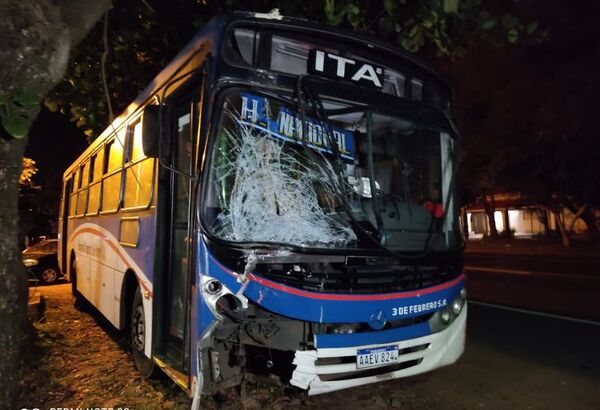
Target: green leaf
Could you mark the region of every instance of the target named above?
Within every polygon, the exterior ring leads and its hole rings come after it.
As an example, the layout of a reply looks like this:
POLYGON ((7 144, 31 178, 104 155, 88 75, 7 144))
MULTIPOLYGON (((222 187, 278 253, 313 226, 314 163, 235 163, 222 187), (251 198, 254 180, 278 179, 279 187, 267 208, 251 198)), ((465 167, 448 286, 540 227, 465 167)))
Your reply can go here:
POLYGON ((396 2, 393 0, 384 0, 384 8, 389 15, 392 15, 394 12, 396 8, 396 2))
POLYGON ((434 11, 429 11, 424 18, 424 20, 422 24, 424 27, 429 28, 433 27, 433 25, 437 23, 438 19, 438 14, 434 11))
POLYGON ((507 37, 509 42, 511 43, 515 43, 517 42, 519 38, 519 34, 518 30, 513 28, 507 32, 507 37))
POLYGON ((459 1, 460 0, 444 0, 444 11, 447 13, 455 13, 458 11, 459 1))
POLYGON ((356 15, 360 14, 360 10, 358 6, 354 4, 349 4, 346 8, 347 14, 352 14, 356 15))
POLYGON ((38 96, 32 93, 29 93, 25 91, 17 91, 12 97, 13 101, 23 106, 34 106, 38 104, 39 104, 39 100, 38 96))
POLYGON ((483 21, 480 25, 481 30, 485 30, 485 31, 493 29, 496 26, 497 22, 494 18, 489 17, 489 18, 483 21))
POLYGON ((408 37, 413 38, 419 33, 419 29, 420 30, 418 25, 414 25, 409 32, 408 37))
POLYGON ((345 11, 342 12, 338 14, 335 13, 335 0, 326 0, 325 6, 324 9, 325 15, 328 21, 333 25, 338 25, 342 22, 345 12, 345 11))
POLYGON ((30 121, 26 118, 22 116, 18 115, 8 116, 2 117, 1 121, 3 126, 8 133, 12 136, 17 139, 21 139, 26 136, 30 125, 30 121))
POLYGON ((537 22, 533 21, 529 23, 528 22, 526 30, 528 34, 532 34, 533 32, 537 30, 538 26, 539 26, 537 22))

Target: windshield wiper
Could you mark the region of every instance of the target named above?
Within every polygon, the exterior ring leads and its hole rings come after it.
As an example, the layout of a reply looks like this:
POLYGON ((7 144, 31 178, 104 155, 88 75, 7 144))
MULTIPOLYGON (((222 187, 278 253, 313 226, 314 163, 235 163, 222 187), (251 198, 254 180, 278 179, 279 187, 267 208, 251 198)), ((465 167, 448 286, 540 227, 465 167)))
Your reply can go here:
MULTIPOLYGON (((333 179, 329 172, 327 175, 333 187, 337 190, 337 194, 340 199, 342 204, 342 208, 347 215, 354 228, 356 234, 367 238, 368 242, 374 243, 379 245, 379 239, 372 237, 373 233, 367 230, 357 221, 347 200, 344 188, 345 182, 341 168, 341 159, 337 144, 333 139, 327 114, 319 98, 312 93, 310 89, 303 84, 303 79, 309 76, 306 74, 302 74, 298 76, 297 89, 296 88, 299 109, 302 119, 303 135, 306 135, 306 102, 304 101, 303 94, 308 98, 313 108, 318 120, 323 126, 325 130, 326 143, 331 150, 334 158, 333 166, 336 179, 333 179)), ((305 150, 312 152, 306 145, 302 137, 302 144, 305 150)), ((378 227, 374 227, 380 237, 381 233, 378 227)))
POLYGON ((378 205, 376 185, 374 168, 373 155, 372 126, 372 113, 370 109, 367 113, 367 151, 369 175, 369 182, 371 193, 371 197, 373 205, 372 208, 376 219, 377 227, 380 237, 380 242, 385 240, 383 229, 383 223, 380 210, 378 205))

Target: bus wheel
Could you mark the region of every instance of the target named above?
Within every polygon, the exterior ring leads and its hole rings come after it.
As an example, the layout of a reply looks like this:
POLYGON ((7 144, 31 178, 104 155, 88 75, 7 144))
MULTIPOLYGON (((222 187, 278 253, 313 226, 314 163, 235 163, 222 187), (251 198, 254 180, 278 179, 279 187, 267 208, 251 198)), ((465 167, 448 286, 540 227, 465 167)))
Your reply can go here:
POLYGON ((130 335, 132 352, 136 368, 144 378, 150 378, 156 375, 157 370, 153 361, 144 355, 146 331, 146 324, 141 292, 139 286, 138 286, 136 290, 132 305, 131 316, 131 322, 130 335))
POLYGON ((83 296, 77 289, 77 281, 76 262, 75 258, 72 258, 71 267, 71 281, 73 300, 73 304, 76 309, 80 311, 85 312, 89 310, 89 307, 86 300, 83 296))

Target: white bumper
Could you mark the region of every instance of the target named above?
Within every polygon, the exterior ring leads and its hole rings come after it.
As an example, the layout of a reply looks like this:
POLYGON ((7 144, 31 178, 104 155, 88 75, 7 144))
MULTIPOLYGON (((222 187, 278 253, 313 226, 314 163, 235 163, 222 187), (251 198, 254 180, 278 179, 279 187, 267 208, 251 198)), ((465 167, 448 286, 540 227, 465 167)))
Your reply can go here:
POLYGON ((466 303, 461 313, 449 327, 441 332, 422 337, 391 343, 340 348, 323 348, 305 351, 296 351, 293 364, 297 365, 290 381, 292 385, 308 390, 308 395, 314 395, 371 383, 416 375, 430 371, 439 367, 454 363, 463 354, 466 328, 467 307, 466 303), (364 370, 357 370, 355 362, 336 364, 316 365, 317 359, 325 359, 349 357, 356 357, 357 350, 393 345, 398 345, 400 351, 414 347, 428 345, 423 350, 401 353, 399 359, 399 363, 412 362, 412 366, 393 371, 385 372, 386 367, 380 368, 381 373, 361 377, 360 373, 364 370), (338 374, 344 374, 339 380, 330 380, 338 374), (357 373, 356 379, 352 377, 352 371, 357 373))

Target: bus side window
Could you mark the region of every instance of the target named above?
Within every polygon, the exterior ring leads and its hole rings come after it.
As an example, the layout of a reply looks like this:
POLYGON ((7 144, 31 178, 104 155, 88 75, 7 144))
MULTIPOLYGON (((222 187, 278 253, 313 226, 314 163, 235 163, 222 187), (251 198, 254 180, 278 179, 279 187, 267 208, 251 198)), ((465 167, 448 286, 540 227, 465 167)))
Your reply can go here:
POLYGON ((77 191, 79 190, 80 182, 80 172, 79 168, 78 168, 75 173, 73 179, 73 187, 69 204, 70 204, 69 215, 70 216, 75 216, 76 214, 77 202, 77 191))
POLYGON ((80 179, 79 183, 80 189, 78 194, 76 215, 81 216, 85 214, 87 204, 88 194, 89 172, 89 162, 85 162, 81 168, 80 179))
POLYGON ((145 158, 142 147, 142 122, 139 120, 129 128, 127 145, 124 208, 128 208, 148 206, 151 198, 153 182, 154 162, 154 158, 145 158))
POLYGON ((91 157, 90 168, 90 180, 89 195, 87 213, 88 215, 97 213, 99 209, 101 190, 101 178, 103 173, 104 157, 104 150, 102 149, 91 157))
POLYGON ((102 198, 102 212, 115 211, 118 209, 121 186, 121 171, 123 156, 124 134, 126 128, 122 128, 114 139, 108 143, 105 148, 104 170, 104 174, 102 198))

